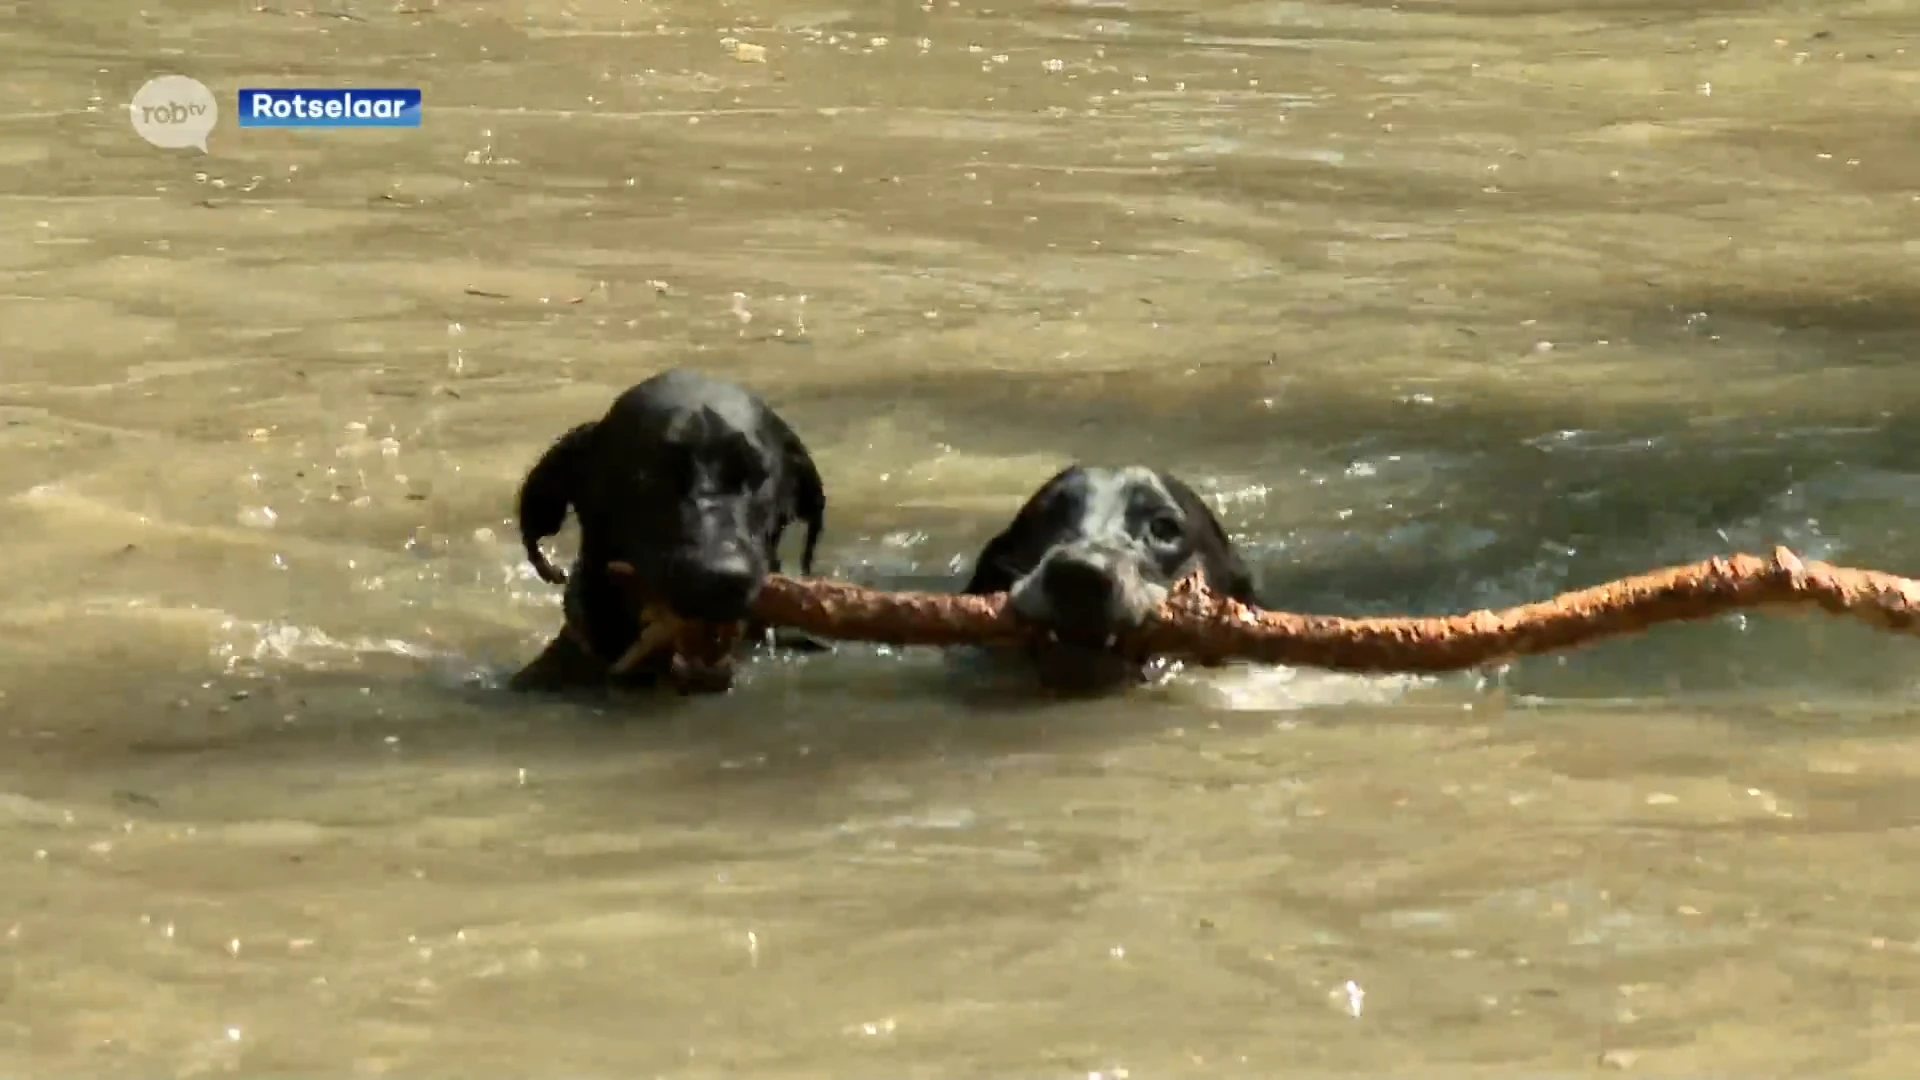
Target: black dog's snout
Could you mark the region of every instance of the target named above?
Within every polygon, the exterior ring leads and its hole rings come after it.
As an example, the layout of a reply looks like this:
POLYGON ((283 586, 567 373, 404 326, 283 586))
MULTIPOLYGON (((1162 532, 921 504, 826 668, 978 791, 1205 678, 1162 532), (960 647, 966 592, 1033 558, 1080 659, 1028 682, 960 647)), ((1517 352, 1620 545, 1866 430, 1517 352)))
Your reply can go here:
POLYGON ((675 560, 669 566, 666 590, 669 606, 682 618, 706 622, 732 622, 745 619, 761 587, 763 576, 746 556, 737 555, 703 560, 675 560))
POLYGON ((1111 575, 1099 565, 1084 558, 1056 556, 1048 561, 1042 575, 1042 584, 1057 615, 1069 622, 1096 623, 1106 620, 1117 587, 1111 575))

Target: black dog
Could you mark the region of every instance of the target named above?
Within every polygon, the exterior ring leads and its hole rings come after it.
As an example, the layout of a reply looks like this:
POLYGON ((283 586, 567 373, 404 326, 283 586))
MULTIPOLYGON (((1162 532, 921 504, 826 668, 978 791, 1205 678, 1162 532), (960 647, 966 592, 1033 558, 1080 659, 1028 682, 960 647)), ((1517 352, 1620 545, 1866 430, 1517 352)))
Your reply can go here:
POLYGON ((567 431, 530 470, 519 491, 518 518, 527 556, 544 581, 566 585, 564 630, 536 660, 513 677, 514 689, 555 689, 614 680, 648 686, 666 672, 670 649, 639 657, 649 622, 637 599, 669 616, 711 624, 745 624, 750 639, 765 633, 748 615, 767 574, 780 572, 779 546, 785 528, 796 519, 807 525, 800 572, 809 575, 826 510, 822 479, 808 451, 792 429, 763 401, 739 387, 685 370, 670 370, 631 387, 615 400, 604 417, 567 431), (580 525, 580 545, 571 577, 551 566, 539 543, 560 531, 570 505, 580 525))
POLYGON ((1141 625, 1166 597, 1171 586, 1198 568, 1214 593, 1256 605, 1254 579, 1216 517, 1188 485, 1167 473, 1142 467, 1100 468, 1075 465, 1044 483, 1003 531, 986 545, 963 592, 976 595, 1007 593, 1013 610, 1047 630, 1031 653, 1042 681, 1056 689, 1093 693, 1140 680, 1145 670, 1114 651, 1118 636, 1141 625))

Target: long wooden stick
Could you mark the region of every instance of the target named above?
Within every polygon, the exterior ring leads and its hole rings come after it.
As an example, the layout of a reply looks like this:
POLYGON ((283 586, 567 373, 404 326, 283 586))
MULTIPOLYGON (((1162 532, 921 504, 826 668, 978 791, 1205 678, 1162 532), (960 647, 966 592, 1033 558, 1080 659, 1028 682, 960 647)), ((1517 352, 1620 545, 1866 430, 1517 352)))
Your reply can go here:
MULTIPOLYGON (((1507 659, 1571 648, 1600 639, 1636 633, 1659 623, 1706 619, 1735 610, 1767 606, 1811 605, 1891 630, 1913 633, 1920 624, 1920 582, 1882 572, 1836 567, 1777 548, 1771 558, 1737 555, 1637 575, 1514 608, 1429 618, 1341 618, 1256 610, 1209 593, 1197 578, 1180 583, 1155 617, 1119 646, 1135 654, 1185 657, 1207 665, 1235 659, 1354 672, 1437 672, 1469 669, 1507 659)), ((980 645, 1021 641, 1034 631, 1007 610, 1005 598, 872 590, 842 582, 772 577, 754 606, 760 620, 827 638, 923 646, 980 645)))

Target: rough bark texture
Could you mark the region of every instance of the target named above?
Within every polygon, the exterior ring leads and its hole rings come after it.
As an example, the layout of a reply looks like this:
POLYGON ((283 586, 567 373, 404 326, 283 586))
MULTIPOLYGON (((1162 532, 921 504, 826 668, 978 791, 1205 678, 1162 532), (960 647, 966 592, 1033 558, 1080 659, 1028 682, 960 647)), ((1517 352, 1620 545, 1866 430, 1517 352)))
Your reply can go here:
MULTIPOLYGON (((1920 582, 1888 574, 1805 561, 1779 547, 1769 559, 1744 554, 1650 572, 1510 609, 1430 618, 1342 618, 1257 610, 1209 594, 1197 578, 1181 582, 1155 618, 1120 644, 1130 654, 1180 657, 1210 665, 1234 659, 1353 672, 1437 672, 1462 670, 1521 656, 1567 649, 1603 638, 1635 633, 1659 623, 1712 618, 1736 609, 1810 604, 1890 630, 1914 632, 1920 612, 1920 582)), ((1017 642, 1030 632, 1006 609, 1005 598, 880 591, 828 580, 801 580, 776 576, 765 584, 754 613, 770 625, 796 628, 821 637, 905 645, 939 646, 1017 642)))

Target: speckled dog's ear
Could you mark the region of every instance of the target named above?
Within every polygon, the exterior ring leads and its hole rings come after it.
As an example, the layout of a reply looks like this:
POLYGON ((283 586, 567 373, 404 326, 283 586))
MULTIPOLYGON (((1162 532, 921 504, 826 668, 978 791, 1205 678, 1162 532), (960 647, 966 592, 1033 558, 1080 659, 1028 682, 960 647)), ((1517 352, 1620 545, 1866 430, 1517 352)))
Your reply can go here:
POLYGON ((1009 591, 1020 578, 1033 570, 1046 553, 1049 534, 1045 520, 1058 504, 1062 490, 1080 474, 1079 466, 1068 466, 1052 476, 1033 493, 1004 529, 990 540, 976 559, 972 575, 962 592, 971 595, 991 595, 1009 591))
POLYGON ((1192 522, 1195 547, 1205 571, 1209 590, 1254 607, 1260 607, 1255 579, 1219 520, 1206 503, 1192 488, 1175 476, 1162 472, 1160 478, 1192 522))
POLYGON ((552 445, 526 475, 518 495, 518 518, 522 541, 529 560, 541 578, 551 584, 565 584, 568 575, 551 564, 540 547, 540 541, 559 533, 571 505, 577 512, 597 422, 588 422, 570 429, 552 445))

